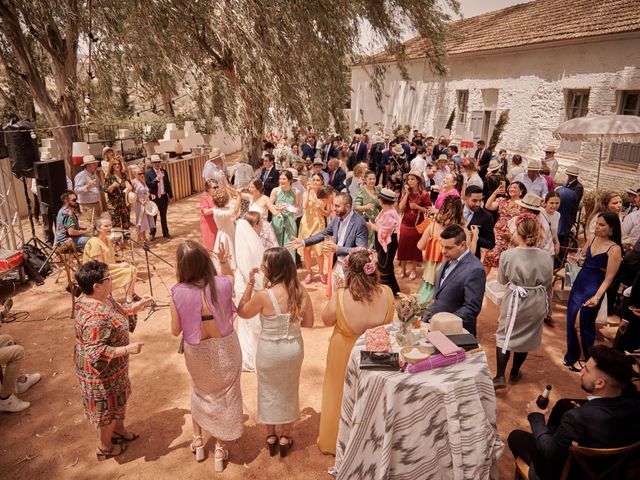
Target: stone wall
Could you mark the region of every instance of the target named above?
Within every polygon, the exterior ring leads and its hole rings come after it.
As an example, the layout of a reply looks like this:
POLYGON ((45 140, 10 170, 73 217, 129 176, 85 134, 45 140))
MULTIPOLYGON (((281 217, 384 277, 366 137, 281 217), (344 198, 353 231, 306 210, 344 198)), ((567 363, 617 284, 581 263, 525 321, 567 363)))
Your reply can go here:
MULTIPOLYGON (((354 125, 366 121, 371 129, 374 123, 381 122, 388 131, 393 124, 409 124, 427 134, 438 135, 444 127, 452 110, 456 105, 456 90, 469 90, 467 118, 463 126, 454 121, 453 136, 461 136, 463 130, 470 130, 471 111, 496 109, 493 124, 502 110, 510 109, 510 117, 498 148, 506 148, 510 154, 519 153, 527 159, 542 158, 544 146, 551 144, 560 148, 557 157, 563 165, 577 163, 583 172, 582 179, 587 186, 594 186, 598 161, 599 145, 590 143, 572 144, 553 139, 552 133, 566 118, 565 107, 567 91, 571 89, 589 89, 588 115, 602 115, 618 113, 619 90, 640 90, 640 34, 558 46, 541 46, 510 52, 451 57, 448 63, 449 73, 446 78, 434 77, 424 60, 411 61, 409 65, 410 82, 403 81, 396 67, 391 67, 385 80, 385 97, 382 102, 383 112, 377 108, 369 87, 365 67, 354 67, 352 71, 352 85, 353 91, 351 120, 354 125), (497 105, 486 105, 482 89, 498 89, 497 105), (363 114, 360 119, 353 108, 356 104, 363 114)), ((640 183, 639 168, 608 164, 609 146, 604 147, 600 187, 618 189, 640 183)))

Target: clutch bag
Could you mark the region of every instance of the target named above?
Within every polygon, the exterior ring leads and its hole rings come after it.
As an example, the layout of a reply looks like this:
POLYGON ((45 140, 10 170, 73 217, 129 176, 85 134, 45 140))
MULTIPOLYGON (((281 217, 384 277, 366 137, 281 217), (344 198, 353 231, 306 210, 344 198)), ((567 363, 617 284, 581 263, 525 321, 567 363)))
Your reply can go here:
POLYGON ((466 351, 475 349, 479 347, 476 337, 471 334, 456 334, 452 335, 446 335, 450 340, 459 347, 462 347, 466 351))
POLYGON ((364 350, 360 352, 360 369, 385 370, 395 371, 399 370, 399 354, 394 352, 372 352, 364 350))

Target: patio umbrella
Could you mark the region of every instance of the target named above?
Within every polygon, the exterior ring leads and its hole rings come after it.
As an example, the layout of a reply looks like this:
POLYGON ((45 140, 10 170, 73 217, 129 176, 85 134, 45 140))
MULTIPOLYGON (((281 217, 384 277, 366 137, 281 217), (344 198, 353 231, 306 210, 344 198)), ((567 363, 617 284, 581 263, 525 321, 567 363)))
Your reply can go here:
POLYGON ((640 142, 640 117, 631 115, 601 115, 599 116, 594 116, 574 118, 563 123, 554 131, 553 135, 555 138, 569 141, 579 141, 600 142, 600 149, 596 183, 596 192, 599 185, 602 157, 603 143, 631 143, 640 142))

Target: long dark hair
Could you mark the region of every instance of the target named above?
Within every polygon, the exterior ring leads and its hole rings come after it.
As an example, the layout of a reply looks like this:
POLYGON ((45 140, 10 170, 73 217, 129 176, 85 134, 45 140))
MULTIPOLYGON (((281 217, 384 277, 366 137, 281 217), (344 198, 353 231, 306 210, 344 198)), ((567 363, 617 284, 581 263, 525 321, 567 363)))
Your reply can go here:
POLYGON ((303 287, 298 280, 296 266, 288 250, 281 247, 276 247, 265 250, 263 258, 263 269, 267 283, 270 288, 278 284, 282 284, 288 295, 288 309, 291 321, 294 322, 300 321, 304 311, 303 304, 305 299, 303 287))
POLYGON ((176 275, 178 282, 186 284, 195 285, 200 287, 205 285, 209 286, 212 304, 224 318, 224 305, 218 302, 215 285, 215 279, 217 272, 208 252, 205 247, 193 240, 186 240, 178 245, 176 253, 176 275))
POLYGON ((598 215, 598 218, 603 218, 608 225, 612 230, 609 238, 619 246, 622 247, 622 239, 621 226, 619 218, 617 214, 613 212, 607 211, 598 215))

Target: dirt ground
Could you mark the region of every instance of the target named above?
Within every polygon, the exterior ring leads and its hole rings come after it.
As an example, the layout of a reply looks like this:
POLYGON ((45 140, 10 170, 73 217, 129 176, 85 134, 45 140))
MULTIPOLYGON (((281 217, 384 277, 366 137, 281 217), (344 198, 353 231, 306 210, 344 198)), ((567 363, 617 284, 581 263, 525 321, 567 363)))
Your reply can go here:
MULTIPOLYGON (((23 371, 42 373, 42 380, 20 397, 33 403, 30 408, 20 413, 0 413, 0 479, 84 479, 88 478, 119 479, 210 478, 213 474, 213 457, 209 453, 205 462, 197 464, 188 448, 191 437, 191 419, 189 413, 190 384, 182 356, 177 353, 178 341, 169 331, 170 318, 168 308, 155 312, 147 322, 140 321, 131 340, 145 343, 142 354, 130 358, 130 373, 133 389, 127 412, 128 429, 142 434, 122 456, 98 463, 95 456, 96 434, 84 416, 72 359, 74 343, 73 322, 69 317, 71 301, 64 289, 66 280, 54 272, 40 288, 31 282, 13 289, 11 284, 1 283, 0 300, 12 295, 15 311, 29 312, 27 320, 0 325, 0 333, 10 333, 26 350, 23 371)), ((319 423, 322 386, 330 328, 321 326, 320 315, 326 300, 319 281, 307 287, 314 301, 316 327, 303 330, 305 350, 300 389, 301 416, 294 428, 295 447, 287 458, 270 457, 265 447, 265 428, 256 424, 256 378, 254 373, 242 373, 242 389, 246 426, 243 438, 230 446, 230 460, 222 477, 260 479, 267 478, 328 479, 327 470, 335 460, 320 453, 315 444, 319 423)), ((564 306, 555 305, 556 328, 545 327, 542 348, 530 354, 523 368, 523 379, 519 384, 497 392, 498 430, 504 442, 513 428, 527 428, 525 405, 537 397, 547 383, 553 384, 552 399, 580 396, 579 376, 561 366, 565 341, 564 306)), ((157 239, 152 245, 152 251, 173 264, 177 243, 186 238, 199 240, 198 211, 199 195, 169 205, 169 220, 173 240, 157 239)), ((495 370, 495 332, 499 310, 486 299, 478 323, 479 340, 488 355, 491 371, 495 370)), ((157 301, 167 301, 175 278, 173 269, 151 256, 151 280, 157 301)), ((133 256, 141 272, 136 291, 142 294, 149 291, 142 249, 136 249, 133 256)), ((507 447, 499 463, 502 479, 513 476, 513 459, 507 447)), ((402 292, 411 293, 417 289, 420 280, 401 281, 402 292)))

